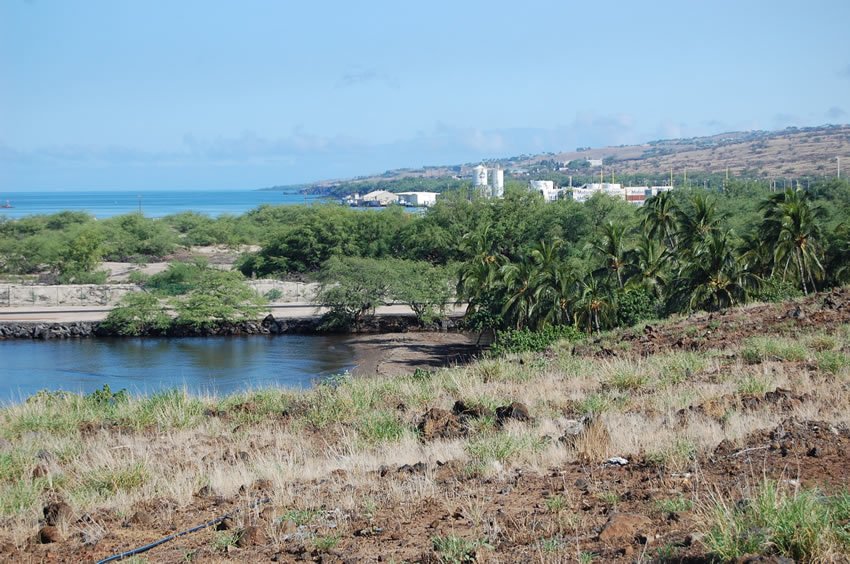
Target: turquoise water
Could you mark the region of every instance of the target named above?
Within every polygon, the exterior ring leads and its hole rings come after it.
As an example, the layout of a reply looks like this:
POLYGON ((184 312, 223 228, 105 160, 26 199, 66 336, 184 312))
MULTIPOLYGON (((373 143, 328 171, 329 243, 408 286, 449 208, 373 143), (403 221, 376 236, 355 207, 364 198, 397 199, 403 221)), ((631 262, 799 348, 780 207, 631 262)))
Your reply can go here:
POLYGON ((165 339, 160 338, 76 339, 40 341, 0 340, 0 404, 20 401, 42 389, 89 393, 108 384, 112 390, 125 389, 134 394, 148 394, 165 389, 184 388, 192 393, 221 395, 237 391, 269 387, 305 388, 324 378, 353 368, 354 351, 344 337, 281 335, 275 336, 221 337, 165 339))
POLYGON ((5 217, 11 219, 36 214, 49 214, 68 210, 89 212, 99 219, 134 212, 141 210, 147 217, 159 217, 185 211, 193 211, 212 216, 226 214, 239 215, 264 204, 281 205, 308 204, 323 200, 319 197, 300 194, 294 191, 265 191, 249 190, 205 191, 196 190, 168 191, 65 191, 43 192, 0 192, 0 206, 9 203, 13 208, 0 208, 0 218, 5 217))

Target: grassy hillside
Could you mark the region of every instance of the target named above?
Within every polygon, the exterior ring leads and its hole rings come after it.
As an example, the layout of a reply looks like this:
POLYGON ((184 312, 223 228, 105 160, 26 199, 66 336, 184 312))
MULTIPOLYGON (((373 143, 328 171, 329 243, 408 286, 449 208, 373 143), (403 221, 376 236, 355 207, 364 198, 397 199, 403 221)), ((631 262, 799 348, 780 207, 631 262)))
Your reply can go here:
POLYGON ((395 561, 597 562, 716 557, 728 561, 747 554, 778 554, 804 561, 836 561, 850 551, 847 451, 850 439, 850 289, 844 288, 793 302, 748 307, 639 326, 579 342, 561 342, 544 353, 483 359, 471 364, 397 377, 343 377, 303 393, 264 390, 223 398, 195 398, 176 391, 139 399, 107 391, 89 396, 42 394, 0 411, 0 560, 78 561, 104 557, 234 511, 225 521, 157 548, 134 561, 372 561, 392 555, 395 561))

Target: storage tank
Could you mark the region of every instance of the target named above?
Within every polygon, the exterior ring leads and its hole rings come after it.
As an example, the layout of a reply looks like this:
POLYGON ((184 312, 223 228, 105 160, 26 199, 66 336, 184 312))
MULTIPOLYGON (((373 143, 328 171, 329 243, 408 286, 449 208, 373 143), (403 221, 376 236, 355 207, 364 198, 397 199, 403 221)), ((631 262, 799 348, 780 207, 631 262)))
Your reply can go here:
POLYGON ((483 187, 488 185, 488 175, 486 167, 479 165, 473 168, 473 186, 478 187, 483 187))
POLYGON ((496 168, 491 170, 492 189, 492 193, 493 197, 500 198, 504 196, 504 172, 501 168, 496 168))

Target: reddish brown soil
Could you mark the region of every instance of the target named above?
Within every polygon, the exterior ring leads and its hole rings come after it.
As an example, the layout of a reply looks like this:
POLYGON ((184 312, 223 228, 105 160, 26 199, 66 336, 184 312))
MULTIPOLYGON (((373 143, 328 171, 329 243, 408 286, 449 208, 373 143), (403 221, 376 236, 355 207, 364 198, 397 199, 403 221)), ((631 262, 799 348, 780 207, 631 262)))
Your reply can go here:
POLYGON ((807 297, 796 303, 763 304, 713 313, 700 313, 661 325, 647 325, 640 331, 629 329, 617 333, 612 337, 600 338, 575 348, 577 354, 604 356, 624 356, 633 355, 648 356, 673 350, 698 351, 739 347, 745 338, 760 335, 774 335, 791 336, 806 332, 819 331, 828 332, 850 321, 850 288, 845 287, 807 297))

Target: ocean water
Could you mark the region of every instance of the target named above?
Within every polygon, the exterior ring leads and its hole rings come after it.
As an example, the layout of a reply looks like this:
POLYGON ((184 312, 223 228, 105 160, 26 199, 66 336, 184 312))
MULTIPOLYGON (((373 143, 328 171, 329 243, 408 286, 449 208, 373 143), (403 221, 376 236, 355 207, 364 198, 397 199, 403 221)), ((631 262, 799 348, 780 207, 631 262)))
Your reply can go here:
POLYGON ((68 210, 88 212, 98 218, 103 218, 141 211, 146 217, 160 217, 185 211, 193 211, 212 216, 218 216, 223 214, 240 215, 263 204, 280 205, 301 205, 324 201, 319 196, 303 195, 293 191, 226 190, 204 191, 200 190, 151 191, 62 191, 40 192, 0 192, 0 206, 8 203, 12 208, 0 207, 0 216, 11 219, 37 214, 50 214, 68 210))

